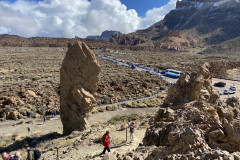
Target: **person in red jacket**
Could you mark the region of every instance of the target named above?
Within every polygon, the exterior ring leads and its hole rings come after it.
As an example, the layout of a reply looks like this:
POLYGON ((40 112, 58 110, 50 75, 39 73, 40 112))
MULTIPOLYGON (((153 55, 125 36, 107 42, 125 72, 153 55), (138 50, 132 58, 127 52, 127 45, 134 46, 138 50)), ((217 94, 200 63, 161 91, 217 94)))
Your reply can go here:
POLYGON ((102 154, 105 154, 106 150, 109 152, 110 152, 110 140, 109 131, 108 131, 103 135, 102 140, 102 145, 104 146, 104 150, 103 150, 102 154))

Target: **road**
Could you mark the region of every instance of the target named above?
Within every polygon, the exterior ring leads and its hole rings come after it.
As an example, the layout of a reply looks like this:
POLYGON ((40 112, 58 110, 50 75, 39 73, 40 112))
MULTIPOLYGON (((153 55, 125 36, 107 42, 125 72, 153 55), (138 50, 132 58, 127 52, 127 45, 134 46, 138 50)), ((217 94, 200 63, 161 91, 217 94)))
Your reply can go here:
MULTIPOLYGON (((172 84, 176 83, 178 79, 176 78, 167 77, 161 74, 161 70, 156 69, 141 65, 135 64, 134 63, 125 61, 101 54, 95 54, 100 58, 101 58, 105 60, 108 60, 114 63, 128 67, 131 67, 133 63, 135 65, 135 69, 139 71, 149 73, 147 74, 155 75, 165 80, 171 84, 172 84)), ((240 98, 240 81, 227 80, 223 79, 213 78, 212 80, 212 84, 219 82, 225 82, 226 84, 226 86, 224 87, 217 87, 213 86, 217 91, 224 93, 222 92, 226 89, 228 89, 233 85, 237 86, 236 87, 236 91, 234 94, 224 95, 220 95, 220 99, 223 101, 226 101, 226 99, 234 96, 240 98)))

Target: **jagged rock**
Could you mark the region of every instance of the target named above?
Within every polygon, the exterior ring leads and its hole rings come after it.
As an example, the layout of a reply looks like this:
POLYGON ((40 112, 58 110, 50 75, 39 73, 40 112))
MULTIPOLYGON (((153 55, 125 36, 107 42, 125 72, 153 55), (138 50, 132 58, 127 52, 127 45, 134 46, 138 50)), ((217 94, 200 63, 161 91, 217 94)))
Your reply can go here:
POLYGON ((15 111, 10 111, 12 112, 8 112, 6 115, 6 120, 14 120, 18 119, 19 115, 20 116, 19 112, 15 111))
POLYGON ((61 120, 63 124, 63 133, 68 134, 76 130, 80 131, 84 130, 88 128, 87 118, 89 113, 92 109, 96 103, 95 99, 93 95, 97 89, 98 76, 100 72, 100 67, 95 57, 93 52, 87 47, 85 43, 78 42, 69 48, 63 61, 60 73, 60 112, 61 120))
POLYGON ((198 73, 191 73, 191 74, 187 72, 185 74, 181 75, 179 79, 176 84, 175 84, 169 89, 168 94, 165 100, 164 99, 164 104, 165 106, 188 103, 192 101, 200 100, 206 102, 213 104, 215 104, 219 98, 217 91, 213 89, 212 84, 211 86, 212 77, 209 71, 209 64, 205 63, 200 69, 198 73))
POLYGON ((215 159, 221 157, 221 159, 232 159, 240 150, 240 139, 239 132, 240 128, 239 121, 239 113, 240 113, 238 100, 234 98, 227 100, 228 105, 220 103, 218 94, 213 89, 211 81, 211 76, 208 64, 206 64, 200 68, 199 72, 191 74, 187 73, 182 75, 176 84, 171 87, 165 100, 163 107, 168 107, 166 108, 160 108, 155 117, 150 120, 150 128, 147 129, 145 136, 143 140, 143 145, 148 146, 153 145, 159 147, 152 152, 146 159, 215 159))
POLYGON ((239 98, 237 97, 230 97, 232 98, 228 98, 226 101, 227 105, 233 107, 239 107, 240 102, 239 104, 239 98))

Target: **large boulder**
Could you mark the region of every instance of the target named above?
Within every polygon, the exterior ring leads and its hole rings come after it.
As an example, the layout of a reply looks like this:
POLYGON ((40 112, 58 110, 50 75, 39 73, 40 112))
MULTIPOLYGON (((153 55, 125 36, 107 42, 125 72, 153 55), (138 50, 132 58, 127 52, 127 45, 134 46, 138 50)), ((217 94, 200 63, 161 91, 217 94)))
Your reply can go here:
POLYGON ((200 68, 199 72, 190 74, 188 73, 182 75, 176 84, 171 87, 165 100, 162 108, 160 108, 156 115, 150 121, 150 126, 147 130, 142 143, 146 146, 157 146, 158 148, 149 155, 148 159, 213 159, 217 158, 224 159, 233 159, 234 155, 239 154, 240 148, 240 138, 239 133, 240 129, 239 120, 240 117, 239 102, 237 98, 228 99, 226 104, 219 101, 219 96, 212 86, 211 79, 211 74, 209 70, 208 64, 206 64, 200 68))
POLYGON ((78 42, 69 48, 63 61, 60 73, 60 112, 61 120, 63 124, 63 130, 64 134, 68 134, 76 130, 81 131, 87 129, 88 127, 87 119, 88 115, 96 103, 95 99, 93 95, 97 89, 97 84, 99 79, 98 76, 100 73, 100 67, 97 61, 93 52, 89 49, 85 43, 78 42))

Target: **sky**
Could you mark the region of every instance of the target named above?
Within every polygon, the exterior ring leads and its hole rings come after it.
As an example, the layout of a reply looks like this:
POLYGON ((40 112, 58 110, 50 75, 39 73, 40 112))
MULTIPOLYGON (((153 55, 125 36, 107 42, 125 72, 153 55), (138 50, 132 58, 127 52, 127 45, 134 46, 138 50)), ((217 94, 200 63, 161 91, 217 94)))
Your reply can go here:
POLYGON ((60 37, 73 38, 76 36, 84 38, 89 35, 99 35, 106 30, 111 30, 120 31, 123 33, 129 33, 137 30, 146 28, 163 19, 164 17, 170 10, 175 9, 177 0, 0 0, 0 34, 8 34, 17 35, 25 37, 33 37, 37 36, 52 37, 60 37))

